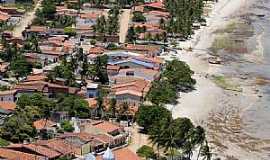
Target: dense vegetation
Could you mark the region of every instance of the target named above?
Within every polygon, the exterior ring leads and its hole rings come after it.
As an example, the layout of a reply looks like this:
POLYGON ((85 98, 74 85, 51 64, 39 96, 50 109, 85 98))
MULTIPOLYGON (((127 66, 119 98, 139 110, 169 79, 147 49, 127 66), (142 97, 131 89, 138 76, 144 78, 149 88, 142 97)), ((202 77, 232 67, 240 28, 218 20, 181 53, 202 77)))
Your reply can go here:
POLYGON ((119 19, 120 11, 118 7, 113 7, 115 8, 110 9, 108 13, 108 17, 106 20, 105 16, 102 16, 97 19, 97 22, 95 26, 94 27, 94 32, 96 32, 98 34, 105 36, 106 34, 111 35, 116 35, 118 33, 119 29, 119 19))
POLYGON ((10 70, 14 76, 18 79, 20 78, 18 77, 25 77, 32 71, 33 65, 33 64, 28 63, 23 55, 24 49, 22 49, 18 48, 18 44, 12 43, 7 43, 3 37, 2 40, 2 44, 4 45, 4 49, 2 53, 0 55, 0 59, 4 60, 5 62, 9 62, 10 64, 10 70))
MULTIPOLYGON (((200 156, 204 157, 208 160, 211 159, 211 155, 209 147, 206 140, 205 133, 204 129, 200 126, 194 126, 190 120, 186 118, 181 118, 173 119, 170 111, 165 108, 161 106, 153 105, 155 106, 146 106, 142 105, 137 113, 136 118, 137 123, 149 134, 149 138, 154 145, 159 149, 161 149, 168 153, 172 160, 174 158, 180 159, 183 158, 190 159, 193 154, 195 148, 199 147, 198 157, 200 156), (177 156, 175 155, 177 151, 177 156)), ((151 151, 141 151, 139 152, 145 156, 152 155, 151 151)))
MULTIPOLYGON (((48 119, 51 117, 54 112, 63 111, 67 112, 70 117, 88 118, 90 115, 90 111, 88 105, 88 103, 81 98, 76 96, 70 95, 59 95, 54 99, 50 99, 40 94, 37 93, 32 95, 27 95, 25 94, 21 95, 17 102, 17 106, 14 115, 6 119, 4 125, 0 128, 1 137, 12 142, 22 142, 25 140, 29 140, 35 137, 37 132, 33 126, 33 122, 41 118, 48 119)), ((69 124, 63 123, 64 130, 71 131, 72 129, 69 124)))
POLYGON ((75 24, 75 18, 71 16, 65 15, 56 15, 56 5, 62 2, 62 0, 59 1, 55 0, 45 0, 47 1, 42 1, 42 9, 37 9, 36 13, 36 17, 33 22, 34 25, 43 25, 55 28, 63 28, 71 26, 74 24, 75 24))
POLYGON ((165 64, 165 69, 162 71, 160 80, 153 82, 153 84, 147 96, 147 99, 151 101, 152 103, 157 105, 161 104, 176 103, 176 100, 178 96, 178 91, 186 91, 191 90, 193 89, 196 82, 192 77, 194 73, 185 62, 183 62, 175 59, 171 61, 170 61, 165 64))
POLYGON ((132 21, 135 22, 146 22, 146 18, 143 14, 143 13, 139 11, 137 11, 133 12, 133 14, 132 21))
POLYGON ((188 38, 192 33, 192 27, 194 22, 200 22, 205 21, 202 17, 204 4, 204 0, 192 0, 194 1, 186 0, 167 0, 166 2, 165 0, 165 5, 166 9, 170 12, 171 17, 169 21, 168 20, 167 29, 168 33, 172 33, 174 35, 179 35, 185 38, 188 38))
POLYGON ((88 62, 87 56, 84 54, 82 48, 79 48, 76 54, 73 56, 68 60, 65 58, 62 60, 60 65, 55 67, 54 70, 49 73, 48 78, 49 81, 52 82, 56 80, 56 78, 62 78, 65 80, 65 84, 69 86, 78 87, 81 85, 85 85, 85 80, 89 78, 90 79, 94 81, 98 81, 102 83, 103 84, 107 84, 109 80, 108 77, 106 66, 107 66, 107 59, 108 59, 107 55, 98 56, 94 62, 95 63, 92 63, 88 62), (76 80, 76 74, 80 75, 82 83, 77 85, 76 80))

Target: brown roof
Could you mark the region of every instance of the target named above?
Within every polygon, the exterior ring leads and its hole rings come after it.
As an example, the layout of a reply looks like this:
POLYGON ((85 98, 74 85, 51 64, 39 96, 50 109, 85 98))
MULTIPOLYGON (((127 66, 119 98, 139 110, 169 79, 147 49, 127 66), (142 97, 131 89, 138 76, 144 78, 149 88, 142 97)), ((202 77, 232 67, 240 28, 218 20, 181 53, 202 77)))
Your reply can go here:
POLYGON ((154 52, 160 49, 160 46, 149 45, 145 45, 131 44, 127 44, 124 48, 125 50, 129 50, 133 51, 136 50, 134 51, 149 52, 154 52))
POLYGON ((89 54, 101 54, 105 52, 105 49, 101 47, 93 47, 89 49, 89 54))
MULTIPOLYGON (((115 157, 116 160, 141 160, 139 156, 130 150, 126 147, 125 148, 117 149, 119 150, 114 150, 113 153, 115 157)), ((100 155, 96 157, 96 160, 102 160, 102 156, 100 155)))
POLYGON ((103 143, 112 144, 114 139, 110 136, 106 134, 98 134, 94 136, 96 137, 95 138, 103 142, 103 143))
POLYGON ((7 147, 7 148, 16 150, 17 149, 26 149, 32 151, 30 152, 35 152, 39 154, 40 155, 50 158, 50 159, 59 157, 62 154, 56 151, 40 145, 36 144, 12 144, 8 146, 7 147))
POLYGON ((107 70, 112 70, 119 71, 120 70, 120 66, 116 65, 107 65, 107 70))
POLYGON ((143 80, 135 80, 137 81, 126 83, 120 84, 116 84, 112 86, 112 90, 116 95, 127 94, 132 94, 138 96, 143 96, 149 91, 151 83, 149 81, 143 80))
POLYGON ((88 99, 84 99, 88 102, 89 108, 93 108, 92 109, 97 107, 97 100, 94 98, 86 98, 88 99))
POLYGON ((17 92, 17 91, 15 88, 14 90, 10 90, 2 91, 0 92, 0 96, 4 96, 11 95, 11 96, 16 94, 17 92))
POLYGON ((88 142, 94 139, 94 136, 91 134, 85 132, 81 132, 79 133, 67 133, 57 136, 60 138, 74 137, 78 137, 79 138, 83 141, 88 142))
POLYGON ((43 26, 31 26, 29 30, 28 28, 27 31, 36 32, 46 32, 47 30, 47 28, 43 26))
POLYGON ((22 90, 20 89, 24 90, 25 89, 30 90, 34 90, 42 92, 45 87, 47 86, 53 88, 57 88, 68 89, 68 87, 56 84, 43 81, 32 81, 28 82, 24 82, 17 84, 14 88, 18 90, 22 90))
POLYGON ((120 130, 121 128, 121 127, 110 122, 106 121, 100 121, 100 122, 92 124, 95 128, 105 131, 106 133, 110 133, 116 131, 116 130, 120 130))
POLYGON ((143 6, 151 7, 159 9, 165 9, 165 8, 164 4, 160 1, 155 2, 149 3, 148 3, 143 6))
POLYGON ((168 12, 161 11, 155 10, 151 10, 153 11, 150 11, 146 14, 150 14, 155 15, 160 17, 164 17, 165 18, 170 16, 170 13, 168 12))
POLYGON ((31 75, 27 76, 27 79, 25 80, 26 82, 33 81, 42 81, 46 80, 47 77, 44 75, 31 75))
POLYGON ((6 110, 14 111, 16 107, 16 103, 8 101, 0 101, 0 108, 6 110))
POLYGON ((85 19, 94 19, 98 18, 99 15, 93 12, 88 12, 90 13, 84 13, 80 14, 80 18, 85 19))
POLYGON ((45 140, 41 140, 37 142, 38 144, 54 150, 61 153, 62 155, 66 155, 71 153, 73 152, 72 147, 71 145, 67 143, 62 139, 58 139, 54 138, 55 139, 45 140))
POLYGON ((0 21, 7 21, 10 17, 10 15, 4 12, 1 12, 0 10, 0 21))
POLYGON ((49 120, 43 119, 41 119, 33 122, 33 126, 38 130, 40 130, 47 127, 52 127, 56 125, 56 123, 49 120))
POLYGON ((4 158, 10 160, 42 160, 46 158, 38 155, 37 155, 25 153, 4 148, 0 148, 0 158, 4 158))

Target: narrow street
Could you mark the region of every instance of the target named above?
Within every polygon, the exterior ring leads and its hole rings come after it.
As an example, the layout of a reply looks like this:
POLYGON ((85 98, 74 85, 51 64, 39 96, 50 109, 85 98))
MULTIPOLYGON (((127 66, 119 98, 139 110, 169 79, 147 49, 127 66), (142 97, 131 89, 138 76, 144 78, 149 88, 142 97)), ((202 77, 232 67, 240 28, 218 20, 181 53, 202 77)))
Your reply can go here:
POLYGON ((39 0, 32 11, 28 12, 24 15, 19 23, 13 30, 13 32, 12 30, 14 36, 17 37, 21 37, 22 35, 22 33, 27 26, 32 23, 32 22, 35 17, 35 13, 36 11, 41 5, 42 0, 39 0))
POLYGON ((125 43, 126 36, 128 31, 129 23, 131 11, 130 9, 124 9, 121 11, 123 11, 120 18, 120 23, 119 21, 120 25, 119 38, 119 42, 121 43, 125 43))
POLYGON ((135 154, 137 150, 144 145, 148 145, 151 146, 151 144, 149 140, 148 141, 148 136, 145 134, 139 133, 139 128, 136 124, 135 126, 129 128, 129 132, 130 132, 132 137, 131 142, 128 146, 128 148, 134 152, 135 154))

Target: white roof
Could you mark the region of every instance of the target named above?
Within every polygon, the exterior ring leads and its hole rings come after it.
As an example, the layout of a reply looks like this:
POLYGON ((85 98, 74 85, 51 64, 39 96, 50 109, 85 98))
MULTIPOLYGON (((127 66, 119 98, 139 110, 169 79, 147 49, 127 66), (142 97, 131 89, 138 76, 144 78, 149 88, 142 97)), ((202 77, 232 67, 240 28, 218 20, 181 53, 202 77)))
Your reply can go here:
POLYGON ((94 83, 88 83, 87 86, 87 88, 98 88, 98 84, 94 83))
POLYGON ((108 147, 106 151, 105 152, 102 157, 103 159, 104 160, 115 160, 115 158, 112 152, 109 147, 108 147))

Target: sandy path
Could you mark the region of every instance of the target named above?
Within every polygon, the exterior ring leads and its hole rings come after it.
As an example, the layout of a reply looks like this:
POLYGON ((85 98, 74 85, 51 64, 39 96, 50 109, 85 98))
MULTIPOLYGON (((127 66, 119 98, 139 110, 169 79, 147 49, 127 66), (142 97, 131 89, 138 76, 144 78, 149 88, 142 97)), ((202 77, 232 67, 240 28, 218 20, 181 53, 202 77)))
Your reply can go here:
POLYGON ((144 145, 149 145, 148 135, 139 133, 139 129, 137 125, 135 125, 132 127, 127 128, 128 131, 131 135, 131 142, 128 146, 128 148, 134 152, 135 154, 137 150, 144 145))
POLYGON ((129 9, 125 9, 121 10, 124 12, 121 15, 120 20, 119 24, 120 23, 119 39, 120 44, 121 43, 125 43, 125 41, 129 25, 130 16, 131 10, 129 9))
POLYGON ((28 25, 32 23, 32 22, 35 17, 35 13, 36 11, 41 5, 42 0, 39 0, 36 5, 32 11, 26 13, 22 18, 19 24, 15 27, 13 31, 12 31, 14 36, 17 37, 21 37, 22 35, 22 33, 28 25))

